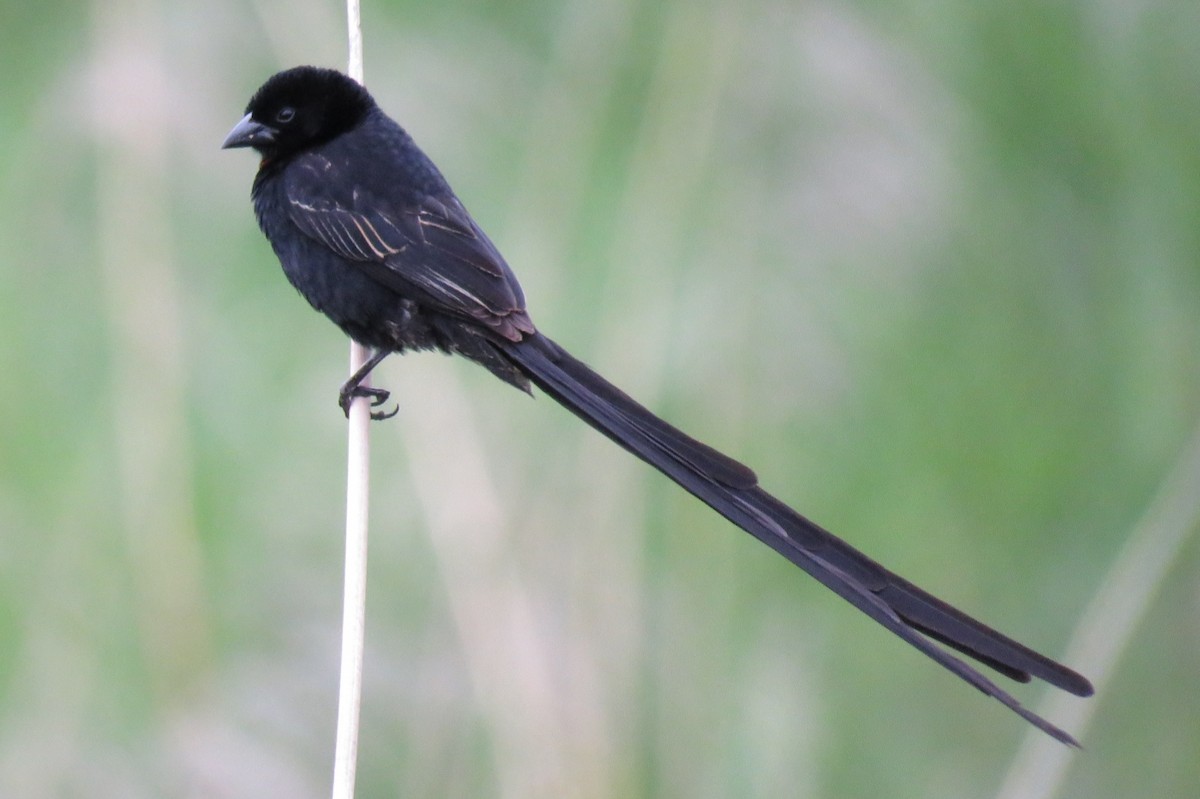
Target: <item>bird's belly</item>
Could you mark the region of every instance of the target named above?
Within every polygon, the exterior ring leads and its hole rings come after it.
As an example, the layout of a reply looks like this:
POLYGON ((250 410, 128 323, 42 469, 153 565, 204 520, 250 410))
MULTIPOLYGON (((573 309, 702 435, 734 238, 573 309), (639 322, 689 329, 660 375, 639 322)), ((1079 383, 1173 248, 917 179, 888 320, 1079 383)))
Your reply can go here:
POLYGON ((376 332, 386 320, 402 315, 403 299, 389 289, 375 282, 359 269, 320 246, 301 246, 293 253, 278 252, 286 277, 311 306, 325 315, 354 339, 370 347, 395 349, 394 343, 382 340, 376 332))

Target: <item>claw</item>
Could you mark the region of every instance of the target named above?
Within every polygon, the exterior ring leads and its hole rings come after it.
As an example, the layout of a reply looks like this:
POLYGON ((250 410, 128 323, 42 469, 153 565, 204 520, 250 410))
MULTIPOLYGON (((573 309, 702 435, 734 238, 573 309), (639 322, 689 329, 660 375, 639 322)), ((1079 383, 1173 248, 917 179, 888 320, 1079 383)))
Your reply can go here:
POLYGON ((398 403, 391 410, 386 412, 382 411, 372 411, 370 414, 371 420, 380 421, 392 418, 394 416, 398 413, 399 409, 398 403))
MULTIPOLYGON (((339 393, 339 405, 348 418, 350 405, 355 397, 367 397, 371 399, 371 407, 376 408, 384 404, 390 397, 390 392, 382 388, 368 387, 346 384, 339 393)), ((370 415, 373 420, 382 420, 390 418, 396 415, 399 409, 398 405, 389 412, 372 411, 370 415)))
MULTIPOLYGON (((339 393, 338 403, 348 419, 350 405, 355 397, 371 397, 371 407, 376 408, 385 403, 390 396, 390 392, 384 389, 362 386, 361 384, 375 367, 389 354, 389 350, 377 350, 372 357, 357 370, 340 388, 339 393)), ((370 415, 373 420, 384 420, 396 415, 399 409, 398 405, 389 412, 372 411, 370 415)))

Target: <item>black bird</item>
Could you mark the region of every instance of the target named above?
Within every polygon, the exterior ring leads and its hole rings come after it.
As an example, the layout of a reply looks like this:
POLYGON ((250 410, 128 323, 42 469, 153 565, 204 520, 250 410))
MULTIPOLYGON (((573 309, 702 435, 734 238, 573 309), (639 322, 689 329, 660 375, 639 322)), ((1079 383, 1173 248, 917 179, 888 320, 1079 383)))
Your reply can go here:
POLYGON ((1061 742, 1078 746, 1074 738, 1024 707, 977 670, 933 642, 940 642, 1020 683, 1036 677, 1079 697, 1094 691, 1085 677, 984 625, 891 572, 761 489, 753 470, 682 433, 633 400, 537 330, 526 309, 522 289, 501 254, 468 213, 434 164, 358 83, 334 70, 300 66, 274 75, 251 98, 243 118, 226 137, 223 148, 252 147, 263 157, 251 191, 257 219, 295 289, 353 339, 375 350, 373 358, 340 389, 339 402, 346 411, 353 396, 369 395, 375 408, 387 400, 387 391, 358 385, 388 353, 435 349, 466 356, 508 383, 528 392, 532 383, 603 434, 660 471, 742 529, 769 546, 915 648, 1061 742))

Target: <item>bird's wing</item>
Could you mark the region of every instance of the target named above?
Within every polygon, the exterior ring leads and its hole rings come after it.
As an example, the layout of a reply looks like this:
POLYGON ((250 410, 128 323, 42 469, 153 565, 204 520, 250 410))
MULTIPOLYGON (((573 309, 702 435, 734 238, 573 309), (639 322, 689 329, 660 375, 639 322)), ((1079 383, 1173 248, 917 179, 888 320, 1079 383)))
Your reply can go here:
POLYGON ((318 154, 308 154, 289 167, 284 181, 288 216, 298 229, 395 291, 439 311, 465 316, 485 323, 506 338, 516 341, 535 330, 525 311, 521 288, 500 254, 453 194, 444 199, 425 194, 407 205, 355 186, 353 180, 340 179, 336 163, 318 154))

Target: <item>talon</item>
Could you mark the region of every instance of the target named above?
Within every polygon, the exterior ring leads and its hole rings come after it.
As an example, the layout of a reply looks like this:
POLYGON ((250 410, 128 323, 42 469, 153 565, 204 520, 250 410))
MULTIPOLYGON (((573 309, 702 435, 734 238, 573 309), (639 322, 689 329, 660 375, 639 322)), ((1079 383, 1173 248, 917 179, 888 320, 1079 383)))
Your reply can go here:
MULTIPOLYGON (((376 366, 390 354, 389 350, 379 348, 369 360, 356 370, 354 374, 342 385, 339 391, 338 403, 348 419, 350 406, 354 397, 365 396, 372 398, 371 407, 377 407, 386 402, 390 394, 385 389, 367 388, 360 385, 376 366)), ((398 412, 398 408, 386 416, 377 416, 372 412, 372 418, 388 418, 398 412)))
POLYGON ((372 411, 370 414, 371 419, 375 421, 380 421, 392 418, 399 412, 399 408, 398 404, 390 411, 385 412, 379 411, 372 411))
MULTIPOLYGON (((339 393, 339 405, 348 418, 350 405, 355 397, 370 397, 372 409, 378 407, 385 403, 390 397, 390 392, 385 389, 355 385, 353 386, 344 386, 339 393)), ((372 411, 371 418, 378 420, 390 418, 396 414, 399 410, 398 406, 390 412, 386 413, 372 411)))
POLYGON ((378 407, 387 401, 390 396, 390 392, 386 390, 376 388, 364 389, 360 388, 364 395, 368 395, 372 398, 371 407, 378 407))

